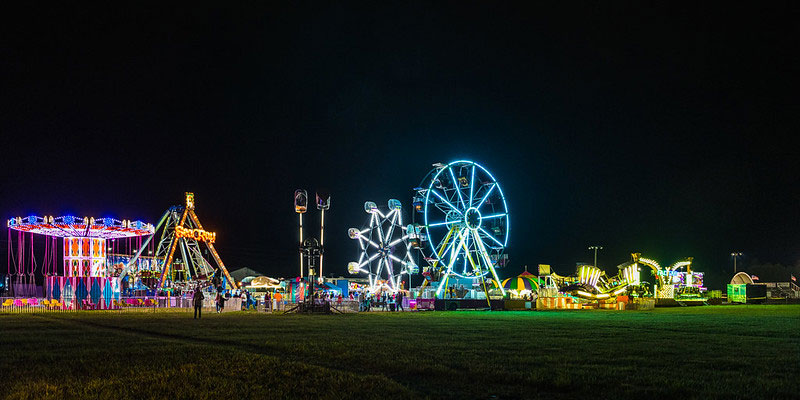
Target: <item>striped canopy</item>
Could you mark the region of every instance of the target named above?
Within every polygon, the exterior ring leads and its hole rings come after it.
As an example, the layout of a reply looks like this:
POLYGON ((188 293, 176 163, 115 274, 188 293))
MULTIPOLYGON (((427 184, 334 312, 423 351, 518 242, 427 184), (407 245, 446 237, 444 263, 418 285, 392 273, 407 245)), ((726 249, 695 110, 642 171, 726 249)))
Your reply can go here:
POLYGON ((534 291, 538 290, 538 286, 537 282, 533 279, 529 277, 523 276, 516 276, 518 277, 509 278, 503 281, 502 285, 505 290, 517 290, 515 291, 529 290, 534 291))

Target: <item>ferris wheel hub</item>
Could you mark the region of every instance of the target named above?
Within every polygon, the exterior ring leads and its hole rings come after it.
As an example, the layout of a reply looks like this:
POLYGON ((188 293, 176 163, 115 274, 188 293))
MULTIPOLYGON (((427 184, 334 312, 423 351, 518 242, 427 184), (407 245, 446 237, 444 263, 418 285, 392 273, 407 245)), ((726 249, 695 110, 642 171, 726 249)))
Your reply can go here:
POLYGON ((482 220, 482 216, 478 209, 473 207, 469 207, 464 213, 464 222, 467 227, 472 230, 476 230, 480 228, 482 220))

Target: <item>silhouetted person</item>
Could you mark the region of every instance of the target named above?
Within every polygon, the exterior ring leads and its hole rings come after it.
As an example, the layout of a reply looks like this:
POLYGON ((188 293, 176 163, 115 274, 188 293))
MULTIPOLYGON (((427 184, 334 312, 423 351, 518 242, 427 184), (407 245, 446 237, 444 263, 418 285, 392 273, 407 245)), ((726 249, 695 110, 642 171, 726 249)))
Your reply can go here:
POLYGON ((200 319, 201 317, 203 303, 204 295, 199 287, 195 289, 193 295, 194 317, 196 319, 200 319))
POLYGON ((404 311, 403 304, 402 305, 403 299, 403 295, 402 291, 398 291, 398 293, 396 295, 396 301, 395 299, 396 305, 396 311, 404 311))

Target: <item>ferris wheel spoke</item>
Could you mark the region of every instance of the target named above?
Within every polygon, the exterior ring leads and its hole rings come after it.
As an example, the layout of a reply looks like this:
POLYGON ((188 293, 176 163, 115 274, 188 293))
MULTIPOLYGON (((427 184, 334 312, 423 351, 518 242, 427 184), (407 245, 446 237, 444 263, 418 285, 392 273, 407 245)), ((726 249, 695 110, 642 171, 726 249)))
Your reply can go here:
POLYGON ((487 237, 491 239, 499 245, 499 246, 504 247, 504 244, 502 243, 498 240, 492 235, 487 231, 481 227, 480 226, 479 230, 484 233, 487 237))
POLYGON ((400 238, 395 240, 388 244, 390 245, 387 246, 391 247, 399 243, 404 240, 408 239, 409 235, 407 234, 400 238))
POLYGON ((394 289, 394 285, 393 278, 394 274, 392 266, 392 264, 389 258, 385 258, 387 259, 384 259, 387 269, 388 274, 388 278, 387 280, 391 283, 390 288, 394 289))
POLYGON ((377 263, 375 273, 375 278, 376 282, 380 277, 380 274, 382 270, 383 264, 382 260, 379 260, 377 263))
POLYGON ((404 262, 399 258, 391 254, 389 254, 388 257, 389 258, 394 261, 398 263, 403 264, 404 262))
POLYGON ((365 265, 370 263, 381 254, 377 253, 367 259, 366 261, 361 262, 358 266, 359 269, 365 265))
POLYGON ((387 228, 386 241, 388 242, 394 234, 394 230, 396 226, 397 217, 400 213, 396 210, 392 210, 392 218, 390 224, 391 225, 387 228))
POLYGON ((495 188, 497 185, 496 183, 492 183, 490 188, 489 189, 485 194, 478 204, 475 208, 480 209, 481 207, 495 188))
POLYGON ((501 213, 497 214, 494 214, 486 216, 481 216, 480 219, 483 220, 499 218, 504 217, 508 215, 507 213, 501 213))
POLYGON ((377 230, 379 242, 383 243, 384 240, 383 239, 381 225, 380 223, 376 225, 375 230, 376 232, 377 230))
POLYGON ((380 246, 376 243, 371 240, 364 237, 358 237, 361 239, 365 242, 378 249, 380 249, 380 246))
POLYGON ((437 197, 452 209, 459 213, 460 214, 462 214, 462 211, 455 206, 449 201, 448 200, 433 189, 430 189, 429 192, 433 194, 437 197))
POLYGON ((426 227, 431 228, 429 227, 434 227, 438 226, 445 225, 452 222, 453 221, 449 222, 445 221, 446 222, 431 223, 426 225, 426 227))
MULTIPOLYGON (((468 267, 467 263, 468 261, 472 269, 476 276, 480 275, 482 271, 478 263, 477 267, 472 257, 472 253, 470 250, 470 236, 472 236, 476 233, 468 229, 465 234, 463 246, 464 252, 464 260, 463 271, 464 275, 468 274, 467 266, 468 267)), ((475 242, 473 238, 473 246, 475 242)))
POLYGON ((458 195, 458 197, 463 207, 464 206, 467 205, 466 204, 461 193, 460 187, 458 182, 455 177, 455 175, 452 168, 448 168, 449 171, 451 176, 454 187, 458 195))
MULTIPOLYGON (((358 261, 358 265, 360 265, 363 261, 365 256, 365 252, 362 251, 362 252, 360 256, 358 261)), ((363 248, 362 249, 363 251, 363 248)))
POLYGON ((472 207, 473 203, 474 183, 475 168, 475 164, 473 163, 471 170, 470 186, 469 203, 469 207, 472 207))

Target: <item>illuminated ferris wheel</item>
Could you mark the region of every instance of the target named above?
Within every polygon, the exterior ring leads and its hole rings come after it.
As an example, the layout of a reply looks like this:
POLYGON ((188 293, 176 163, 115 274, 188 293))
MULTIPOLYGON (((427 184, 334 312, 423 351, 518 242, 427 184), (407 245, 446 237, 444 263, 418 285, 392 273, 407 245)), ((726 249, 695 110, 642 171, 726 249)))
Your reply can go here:
POLYGON ((380 210, 374 202, 366 202, 364 208, 370 216, 368 227, 361 230, 351 227, 348 232, 350 239, 358 240, 361 251, 359 262, 352 262, 347 265, 349 274, 368 273, 370 290, 374 292, 386 287, 393 291, 401 289, 401 278, 403 274, 412 274, 418 272, 418 267, 411 257, 409 238, 407 227, 403 226, 402 219, 401 203, 395 199, 388 200, 389 210, 385 213, 380 210))
POLYGON ((445 164, 434 164, 434 169, 427 175, 418 189, 414 202, 415 209, 423 214, 423 223, 418 229, 421 237, 427 239, 428 246, 420 245, 433 272, 438 278, 437 297, 447 284, 448 278, 454 276, 465 278, 491 278, 502 291, 495 268, 504 265, 506 259, 504 251, 508 241, 509 223, 509 213, 501 187, 492 174, 484 167, 472 161, 461 160, 445 164))

